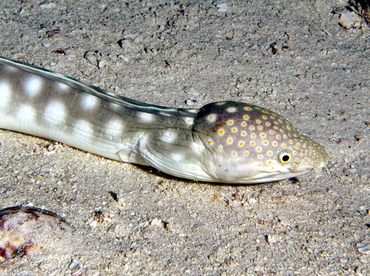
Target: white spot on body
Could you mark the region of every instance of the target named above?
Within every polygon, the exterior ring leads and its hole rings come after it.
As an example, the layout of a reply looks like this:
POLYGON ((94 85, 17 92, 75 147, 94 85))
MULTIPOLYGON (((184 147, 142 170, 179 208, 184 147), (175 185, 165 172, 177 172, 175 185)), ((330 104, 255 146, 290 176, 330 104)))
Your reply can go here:
POLYGON ((43 79, 41 77, 32 75, 34 76, 29 77, 26 81, 25 80, 24 87, 25 92, 30 98, 37 96, 41 91, 43 83, 43 79))
POLYGON ((71 87, 66 84, 61 82, 57 82, 56 85, 57 88, 62 91, 66 91, 70 89, 70 88, 71 87))
POLYGON ((36 116, 36 111, 32 106, 28 105, 21 105, 17 111, 17 116, 20 122, 24 122, 28 123, 34 121, 36 116))
POLYGON ((141 122, 149 123, 154 121, 155 117, 156 116, 150 113, 142 112, 137 112, 137 118, 138 116, 141 122))
POLYGON ((105 125, 106 129, 105 132, 109 135, 115 137, 115 136, 119 136, 123 132, 124 128, 124 122, 120 119, 114 118, 116 119, 112 119, 105 125))
POLYGON ((160 140, 166 143, 168 143, 172 144, 175 140, 177 137, 177 133, 174 131, 170 129, 169 129, 165 131, 164 132, 160 138, 160 140))
POLYGON ((12 90, 10 85, 6 82, 2 81, 1 83, 0 81, 0 86, 1 104, 4 105, 9 105, 10 100, 12 95, 12 90))
POLYGON ((188 126, 189 124, 189 126, 194 124, 194 118, 192 117, 184 117, 183 119, 188 126))
POLYGON ((185 158, 184 157, 182 154, 176 153, 171 153, 170 155, 170 159, 174 160, 175 161, 181 161, 185 158))
POLYGON ((5 70, 10 72, 15 71, 18 69, 12 66, 4 65, 3 66, 5 70))
POLYGON ((113 102, 110 102, 109 105, 109 107, 113 110, 117 112, 122 109, 122 106, 119 105, 113 102))
POLYGON ((210 114, 206 117, 209 124, 210 123, 214 123, 216 121, 217 117, 217 115, 213 113, 211 114, 210 114))
POLYGON ((82 132, 90 134, 93 134, 93 125, 89 122, 85 120, 79 119, 80 120, 76 120, 76 123, 75 121, 74 126, 75 132, 82 132))
POLYGON ((85 110, 91 110, 97 108, 100 103, 101 99, 93 95, 85 93, 84 92, 81 96, 81 107, 85 110))
POLYGON ((47 120, 51 120, 55 122, 60 124, 64 124, 66 120, 67 115, 67 110, 64 104, 64 103, 59 100, 51 100, 47 105, 44 112, 44 116, 45 116, 47 120))
POLYGON ((226 111, 229 113, 234 113, 238 110, 237 109, 236 107, 230 107, 226 108, 226 111))

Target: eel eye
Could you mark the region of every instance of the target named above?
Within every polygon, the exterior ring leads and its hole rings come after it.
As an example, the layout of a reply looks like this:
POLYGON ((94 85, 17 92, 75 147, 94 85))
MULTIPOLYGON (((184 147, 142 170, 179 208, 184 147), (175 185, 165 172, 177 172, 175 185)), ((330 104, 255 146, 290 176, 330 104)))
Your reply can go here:
POLYGON ((285 164, 291 161, 292 159, 292 154, 288 151, 282 151, 279 155, 279 161, 284 164, 285 164))

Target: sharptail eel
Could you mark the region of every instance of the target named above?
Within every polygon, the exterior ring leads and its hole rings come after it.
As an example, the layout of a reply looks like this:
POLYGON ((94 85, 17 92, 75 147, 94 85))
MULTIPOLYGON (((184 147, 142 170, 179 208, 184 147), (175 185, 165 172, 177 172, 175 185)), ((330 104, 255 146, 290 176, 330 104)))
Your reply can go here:
POLYGON ((283 117, 267 109, 243 102, 225 101, 208 104, 199 109, 171 108, 147 104, 114 94, 51 71, 0 57, 0 128, 20 132, 61 142, 76 148, 115 160, 154 167, 167 174, 182 178, 207 182, 234 183, 258 183, 275 181, 294 177, 313 171, 319 176, 322 168, 327 162, 328 156, 323 146, 301 134, 283 117))

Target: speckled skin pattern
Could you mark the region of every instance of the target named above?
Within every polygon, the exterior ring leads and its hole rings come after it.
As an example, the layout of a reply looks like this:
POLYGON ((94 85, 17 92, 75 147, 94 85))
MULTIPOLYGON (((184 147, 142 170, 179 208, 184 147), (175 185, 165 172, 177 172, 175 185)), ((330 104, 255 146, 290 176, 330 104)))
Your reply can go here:
POLYGON ((235 183, 257 183, 274 181, 294 177, 314 170, 318 176, 322 168, 327 163, 328 157, 324 147, 307 137, 302 135, 283 117, 269 110, 249 104, 231 101, 211 103, 199 109, 179 109, 150 105, 113 94, 50 71, 6 59, 0 57, 0 128, 17 131, 58 141, 86 151, 112 159, 154 167, 168 174, 183 178, 208 182, 235 183))

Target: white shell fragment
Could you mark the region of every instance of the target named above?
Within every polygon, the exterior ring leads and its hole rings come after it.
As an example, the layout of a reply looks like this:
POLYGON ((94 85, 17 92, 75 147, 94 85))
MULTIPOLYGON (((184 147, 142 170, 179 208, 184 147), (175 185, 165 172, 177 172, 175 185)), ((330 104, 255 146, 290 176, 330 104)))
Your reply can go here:
POLYGON ((15 206, 0 210, 0 259, 6 259, 21 258, 25 256, 38 259, 38 256, 46 254, 55 254, 62 253, 58 249, 63 251, 67 248, 66 243, 72 242, 67 237, 70 233, 72 228, 62 217, 50 211, 39 208, 27 206, 15 206))
POLYGON ((216 5, 218 9, 219 12, 226 12, 228 10, 228 6, 226 2, 222 1, 216 1, 216 5))
POLYGON ((370 254, 370 240, 366 241, 363 241, 357 244, 358 251, 363 254, 370 254))

